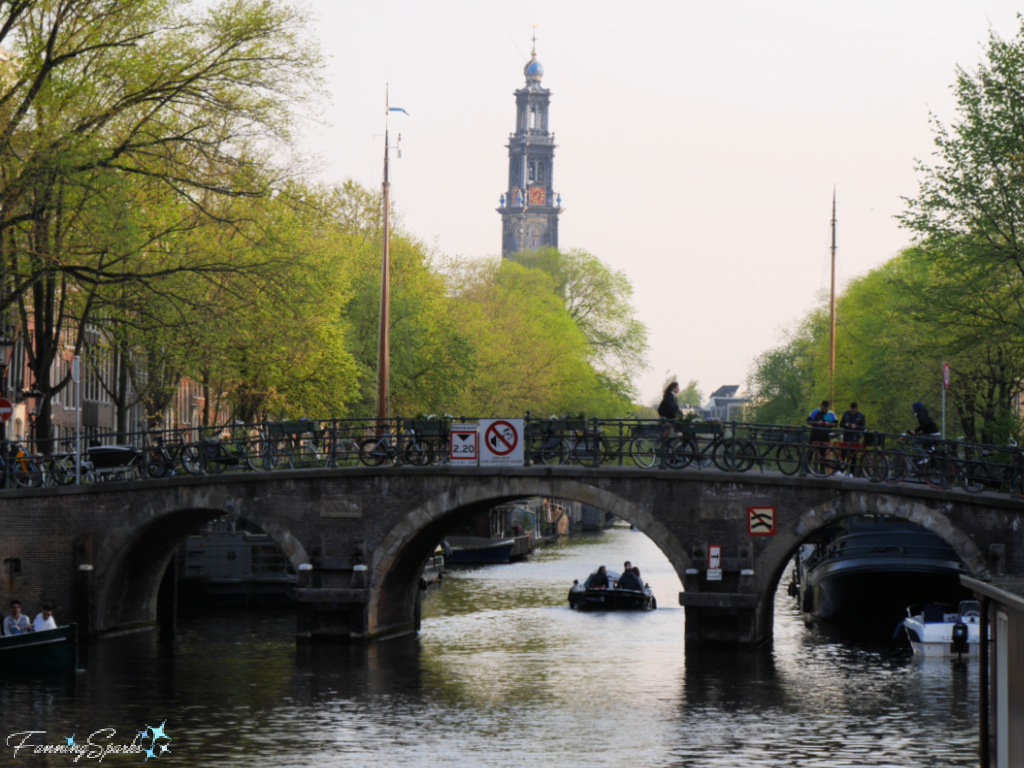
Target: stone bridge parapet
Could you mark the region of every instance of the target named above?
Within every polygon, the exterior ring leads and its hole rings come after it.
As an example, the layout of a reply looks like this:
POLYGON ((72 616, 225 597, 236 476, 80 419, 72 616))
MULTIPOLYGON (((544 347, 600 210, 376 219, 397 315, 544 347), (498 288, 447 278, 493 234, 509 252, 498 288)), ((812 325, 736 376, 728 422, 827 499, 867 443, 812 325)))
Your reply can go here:
POLYGON ((788 560, 815 531, 837 520, 859 514, 880 513, 912 521, 938 534, 955 548, 972 575, 986 579, 991 571, 1024 574, 1024 504, 1007 498, 902 485, 891 486, 846 478, 824 479, 692 470, 654 472, 628 468, 518 467, 514 468, 432 467, 316 469, 283 473, 243 473, 73 487, 0 491, 0 605, 16 597, 28 605, 52 601, 63 619, 75 618, 96 635, 155 625, 163 577, 183 538, 199 525, 226 514, 244 516, 272 536, 301 575, 297 635, 302 639, 364 639, 417 629, 421 567, 444 535, 476 513, 512 499, 541 496, 584 502, 628 520, 657 543, 680 576, 688 641, 755 644, 772 636, 772 598, 788 560), (777 535, 749 536, 747 507, 775 507, 777 535), (707 545, 722 545, 723 580, 706 581, 707 545))

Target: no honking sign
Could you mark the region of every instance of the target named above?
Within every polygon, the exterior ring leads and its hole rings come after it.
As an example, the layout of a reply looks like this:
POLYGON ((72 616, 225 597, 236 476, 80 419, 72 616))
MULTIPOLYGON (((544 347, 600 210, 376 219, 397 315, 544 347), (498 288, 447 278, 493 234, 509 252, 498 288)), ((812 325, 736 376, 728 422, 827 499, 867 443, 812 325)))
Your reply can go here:
POLYGON ((480 466, 522 466, 524 461, 523 437, 523 419, 481 419, 479 423, 480 447, 479 445, 480 466))

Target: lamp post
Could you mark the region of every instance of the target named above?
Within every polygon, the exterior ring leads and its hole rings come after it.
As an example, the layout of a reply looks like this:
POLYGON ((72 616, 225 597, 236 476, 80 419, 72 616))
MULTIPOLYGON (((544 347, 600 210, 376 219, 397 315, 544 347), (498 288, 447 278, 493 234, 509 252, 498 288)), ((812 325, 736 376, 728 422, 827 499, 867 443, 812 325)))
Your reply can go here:
MULTIPOLYGON (((0 370, 0 397, 7 398, 7 380, 9 368, 16 344, 16 339, 5 331, 0 336, 0 356, 2 356, 2 370, 0 370)), ((0 422, 0 443, 5 443, 7 439, 7 426, 6 422, 0 422)))

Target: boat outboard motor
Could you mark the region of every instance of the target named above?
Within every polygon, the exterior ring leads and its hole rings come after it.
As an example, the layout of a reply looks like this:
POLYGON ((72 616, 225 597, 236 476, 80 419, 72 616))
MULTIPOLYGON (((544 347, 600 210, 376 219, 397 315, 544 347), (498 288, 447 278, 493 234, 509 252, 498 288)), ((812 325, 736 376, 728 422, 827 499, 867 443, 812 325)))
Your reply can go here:
POLYGON ((961 655, 967 649, 969 635, 967 625, 961 621, 957 622, 952 629, 952 643, 958 654, 958 661, 962 660, 961 655))

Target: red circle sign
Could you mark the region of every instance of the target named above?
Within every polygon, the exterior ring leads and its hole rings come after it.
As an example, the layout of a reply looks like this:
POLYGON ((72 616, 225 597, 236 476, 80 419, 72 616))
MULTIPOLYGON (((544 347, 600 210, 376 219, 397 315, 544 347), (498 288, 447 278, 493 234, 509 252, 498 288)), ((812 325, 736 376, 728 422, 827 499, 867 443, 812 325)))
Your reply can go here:
POLYGON ((950 366, 948 362, 944 362, 942 366, 942 379, 944 388, 947 389, 950 387, 951 379, 951 371, 950 366))
POLYGON ((0 398, 0 423, 7 422, 11 417, 13 413, 13 406, 11 402, 5 398, 0 398))
POLYGON ((515 449, 518 443, 518 434, 513 425, 506 421, 496 421, 487 428, 484 440, 490 452, 498 456, 507 456, 515 449))

